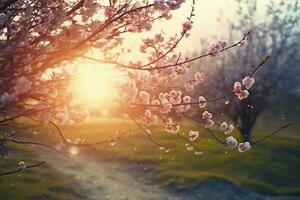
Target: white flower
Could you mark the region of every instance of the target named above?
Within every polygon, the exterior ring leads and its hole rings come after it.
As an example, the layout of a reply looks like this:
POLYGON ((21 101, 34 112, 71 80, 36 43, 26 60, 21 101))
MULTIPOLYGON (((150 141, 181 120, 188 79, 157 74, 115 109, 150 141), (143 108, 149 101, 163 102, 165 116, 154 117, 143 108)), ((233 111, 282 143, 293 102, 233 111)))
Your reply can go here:
POLYGON ((246 89, 250 89, 255 82, 254 78, 252 78, 248 76, 246 76, 242 81, 242 83, 245 87, 246 89))
POLYGON ((208 120, 206 120, 205 123, 204 127, 207 128, 209 128, 213 126, 214 125, 214 121, 210 119, 208 120))
POLYGON ((228 127, 227 123, 225 122, 224 122, 220 124, 220 130, 224 132, 227 131, 228 127))
POLYGON ((18 165, 20 169, 24 169, 29 165, 23 161, 20 161, 18 164, 18 165))
POLYGON ((147 135, 151 135, 152 133, 150 129, 146 129, 145 132, 147 135))
POLYGON ((244 152, 249 150, 250 148, 251 150, 251 146, 249 142, 244 142, 246 143, 239 143, 238 146, 238 151, 240 152, 244 152))
POLYGON ((212 114, 207 111, 204 111, 202 115, 202 116, 204 120, 208 120, 212 118, 212 114))
POLYGON ((248 97, 249 95, 249 91, 248 90, 244 90, 238 93, 235 94, 238 96, 239 100, 242 100, 248 97))
POLYGON ((235 127, 231 124, 229 125, 225 122, 224 122, 220 124, 220 130, 224 132, 226 135, 232 132, 234 128, 235 127))
POLYGON ((186 103, 190 103, 191 101, 191 97, 189 96, 184 96, 183 98, 183 102, 186 103))
POLYGON ((231 123, 228 128, 224 133, 227 135, 231 133, 234 129, 234 127, 231 123))
POLYGON ((199 107, 202 108, 206 107, 207 103, 205 98, 202 96, 200 96, 198 100, 199 102, 199 107))
POLYGON ((199 136, 199 132, 197 131, 192 131, 192 129, 189 133, 189 140, 191 141, 195 141, 199 136))
POLYGON ((236 93, 241 91, 242 87, 242 84, 239 82, 235 82, 234 85, 234 92, 236 92, 236 93))
POLYGON ((227 145, 231 148, 236 148, 238 145, 238 143, 236 139, 232 136, 228 137, 227 137, 225 141, 226 141, 227 145))
POLYGON ((23 94, 27 92, 31 89, 31 82, 28 78, 24 77, 21 77, 17 79, 15 84, 14 89, 15 95, 18 95, 23 94))
POLYGON ((188 151, 190 151, 194 149, 194 148, 191 144, 187 143, 185 145, 188 151))

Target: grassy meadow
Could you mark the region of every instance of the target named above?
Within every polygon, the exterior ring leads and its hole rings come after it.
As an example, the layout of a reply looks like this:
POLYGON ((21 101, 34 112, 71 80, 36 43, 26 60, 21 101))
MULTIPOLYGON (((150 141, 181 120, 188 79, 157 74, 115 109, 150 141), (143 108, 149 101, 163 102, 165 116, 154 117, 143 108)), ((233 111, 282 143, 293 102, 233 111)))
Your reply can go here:
MULTIPOLYGON (((62 129, 68 139, 74 140, 79 137, 92 142, 100 141, 115 136, 117 131, 128 130, 127 136, 117 143, 108 143, 97 145, 97 151, 93 151, 96 159, 106 159, 134 163, 140 171, 145 170, 153 172, 153 178, 159 184, 179 190, 193 189, 206 180, 219 179, 247 187, 259 193, 273 195, 283 195, 300 196, 300 156, 300 138, 296 135, 297 130, 294 126, 284 130, 270 139, 256 145, 248 152, 242 154, 223 146, 216 142, 206 130, 201 129, 191 122, 185 122, 181 132, 182 136, 186 136, 189 130, 199 130, 201 134, 198 141, 194 144, 204 153, 197 155, 192 151, 187 151, 185 146, 186 142, 182 138, 166 132, 159 127, 153 127, 153 138, 161 143, 175 146, 168 151, 162 150, 155 144, 149 140, 133 122, 114 118, 103 118, 89 121, 83 124, 62 126, 62 129)), ((46 164, 37 168, 27 169, 19 173, 0 178, 0 199, 80 199, 84 198, 75 186, 72 178, 61 173, 46 164)), ((8 157, 9 163, 0 161, 1 168, 14 169, 20 160, 29 161, 33 163, 41 161, 31 146, 12 145, 11 152, 15 155, 8 157)), ((267 127, 265 123, 259 122, 254 132, 254 141, 280 127, 267 127)), ((48 129, 39 130, 37 136, 47 136, 55 142, 55 133, 48 129)), ((215 130, 219 138, 226 138, 223 134, 215 130)), ((234 132, 235 137, 239 138, 238 132, 234 132)))
MULTIPOLYGON (((158 127, 154 128, 153 133, 153 138, 162 143, 176 145, 169 151, 161 150, 153 142, 149 141, 145 135, 139 134, 142 131, 131 122, 120 119, 105 119, 91 121, 81 125, 64 126, 63 129, 67 137, 73 140, 78 137, 84 138, 90 141, 100 141, 114 136, 117 131, 124 129, 129 131, 127 139, 113 144, 106 143, 97 146, 98 152, 103 159, 114 159, 129 162, 137 162, 141 170, 150 170, 154 172, 154 179, 164 186, 169 186, 179 190, 192 188, 204 181, 213 178, 217 178, 250 188, 262 194, 300 196, 300 183, 299 179, 300 175, 300 140, 294 132, 296 130, 292 127, 284 130, 270 139, 256 145, 248 152, 242 154, 223 146, 216 142, 206 130, 201 129, 199 140, 195 145, 204 152, 198 156, 191 151, 187 151, 185 147, 185 141, 178 136, 167 133, 158 127)), ((254 140, 258 139, 278 128, 280 125, 272 127, 266 127, 263 123, 259 123, 258 127, 255 129, 254 140)), ((190 130, 198 130, 198 127, 192 123, 186 122, 181 132, 183 136, 190 130)), ((220 138, 225 138, 224 135, 216 130, 216 132, 220 138)), ((239 134, 235 131, 234 135, 239 139, 239 134)))
MULTIPOLYGON (((26 169, 18 173, 13 174, 0 177, 0 199, 6 200, 7 199, 29 199, 33 200, 48 199, 58 200, 69 199, 75 200, 84 198, 80 193, 78 188, 76 188, 71 178, 66 175, 62 174, 48 165, 49 164, 45 164, 35 168, 30 169, 26 169)), ((10 150, 15 156, 8 156, 6 164, 1 158, 0 163, 0 168, 3 169, 12 170, 16 169, 18 162, 22 160, 28 162, 32 164, 37 163, 41 161, 39 157, 33 150, 30 146, 16 145, 12 145, 10 150)))

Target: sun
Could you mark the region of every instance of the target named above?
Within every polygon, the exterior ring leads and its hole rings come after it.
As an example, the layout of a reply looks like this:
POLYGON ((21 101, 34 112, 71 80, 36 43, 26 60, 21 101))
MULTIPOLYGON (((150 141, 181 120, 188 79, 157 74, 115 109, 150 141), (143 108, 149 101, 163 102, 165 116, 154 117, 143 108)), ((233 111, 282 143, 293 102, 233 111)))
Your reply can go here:
POLYGON ((83 101, 87 104, 100 104, 105 105, 111 102, 118 97, 116 83, 119 76, 120 78, 120 71, 114 70, 112 66, 106 65, 96 64, 92 62, 85 62, 81 61, 78 65, 77 75, 76 76, 75 87, 78 94, 78 98, 83 101))

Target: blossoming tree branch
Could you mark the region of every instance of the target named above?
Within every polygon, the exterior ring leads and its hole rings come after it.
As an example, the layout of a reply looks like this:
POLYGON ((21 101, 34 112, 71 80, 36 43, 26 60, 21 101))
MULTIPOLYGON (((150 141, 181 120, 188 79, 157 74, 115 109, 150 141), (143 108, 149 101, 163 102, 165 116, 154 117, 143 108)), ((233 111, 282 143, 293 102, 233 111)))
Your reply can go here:
MULTIPOLYGON (((187 18, 178 27, 171 36, 161 32, 140 40, 140 44, 133 44, 139 48, 138 54, 144 59, 124 61, 126 54, 131 52, 131 48, 124 45, 123 41, 128 37, 150 32, 157 21, 166 21, 171 19, 173 12, 181 8, 185 0, 142 0, 138 1, 128 0, 121 1, 113 0, 102 1, 90 0, 30 0, 26 1, 16 0, 0 1, 0 117, 0 145, 1 155, 4 160, 9 143, 39 145, 68 157, 67 153, 49 144, 33 141, 24 134, 32 132, 36 127, 47 126, 56 131, 60 138, 59 145, 83 147, 91 147, 97 145, 121 140, 125 136, 120 135, 103 141, 89 141, 79 138, 74 141, 67 139, 60 129, 60 125, 72 123, 78 123, 84 120, 88 115, 81 102, 76 99, 71 87, 74 77, 74 70, 70 65, 79 59, 96 61, 99 65, 104 64, 113 65, 125 75, 124 81, 120 84, 119 104, 125 118, 134 121, 149 141, 153 142, 163 149, 175 148, 153 139, 151 128, 156 125, 162 125, 167 133, 180 136, 186 143, 187 150, 201 153, 201 149, 197 148, 193 143, 199 139, 199 130, 191 130, 186 138, 179 134, 181 126, 179 121, 174 119, 185 118, 198 122, 201 127, 207 129, 219 143, 242 152, 248 151, 255 144, 248 141, 239 141, 230 135, 236 126, 226 121, 217 122, 206 107, 211 102, 224 100, 230 96, 235 96, 241 101, 251 95, 251 88, 255 83, 255 75, 268 60, 270 56, 262 55, 256 55, 264 57, 261 62, 242 79, 232 83, 232 90, 225 92, 223 96, 207 99, 203 96, 193 97, 194 86, 201 84, 206 78, 204 74, 198 71, 194 74, 181 85, 176 85, 176 80, 182 80, 183 75, 190 75, 189 70, 192 66, 194 61, 207 57, 215 57, 232 48, 242 48, 246 45, 249 32, 237 39, 236 43, 228 44, 224 41, 219 41, 212 45, 207 53, 193 57, 183 57, 177 48, 180 43, 187 39, 193 27, 195 0, 185 3, 191 3, 190 13, 186 13, 187 18), (220 129, 227 137, 223 142, 213 131, 213 127, 220 129), (202 113, 201 118, 188 114, 195 109, 200 109, 202 113), (86 54, 94 48, 102 53, 97 57, 86 54)), ((15 170, 2 172, 0 176, 18 172, 24 169, 40 166, 46 162, 33 164, 21 160, 15 170)), ((269 135, 272 135, 291 124, 287 124, 269 135)))

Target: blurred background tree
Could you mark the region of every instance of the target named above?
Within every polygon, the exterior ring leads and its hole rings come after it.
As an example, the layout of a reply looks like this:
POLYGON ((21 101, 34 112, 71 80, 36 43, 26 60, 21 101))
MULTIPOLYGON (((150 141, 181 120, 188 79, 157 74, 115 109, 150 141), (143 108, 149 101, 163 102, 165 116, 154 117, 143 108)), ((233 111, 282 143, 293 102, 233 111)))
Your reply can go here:
MULTIPOLYGON (((266 111, 274 112, 280 110, 282 114, 289 110, 288 116, 296 117, 300 109, 298 103, 300 99, 300 81, 298 75, 300 71, 300 22, 299 1, 270 1, 264 11, 258 0, 237 0, 235 3, 237 4, 235 13, 236 17, 229 18, 219 23, 229 25, 229 43, 233 41, 242 34, 250 30, 251 32, 244 50, 235 50, 222 55, 218 55, 218 62, 209 62, 200 62, 198 67, 202 69, 207 75, 205 83, 199 87, 198 91, 199 95, 203 95, 208 99, 219 97, 232 91, 232 83, 244 77, 254 66, 248 65, 258 63, 261 58, 266 55, 270 55, 271 59, 267 64, 268 66, 260 70, 255 77, 257 84, 250 90, 250 94, 248 98, 240 101, 233 97, 212 103, 212 109, 217 110, 230 118, 237 126, 242 137, 246 141, 252 141, 252 130, 259 116, 266 111)), ((206 42, 202 41, 203 46, 207 46, 206 42)), ((222 14, 220 20, 226 18, 222 14)))

